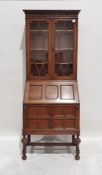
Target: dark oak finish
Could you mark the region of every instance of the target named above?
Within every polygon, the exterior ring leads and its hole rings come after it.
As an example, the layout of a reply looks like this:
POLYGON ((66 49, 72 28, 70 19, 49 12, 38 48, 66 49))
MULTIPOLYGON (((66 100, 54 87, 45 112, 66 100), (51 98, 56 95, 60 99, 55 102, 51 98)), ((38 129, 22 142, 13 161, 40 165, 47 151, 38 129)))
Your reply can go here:
POLYGON ((77 54, 78 22, 78 18, 79 10, 24 10, 25 15, 26 19, 26 81, 24 97, 23 108, 23 136, 22 140, 23 146, 22 154, 23 154, 22 158, 24 161, 27 157, 26 154, 26 147, 36 145, 56 145, 63 146, 61 145, 72 146, 76 146, 76 154, 75 159, 78 160, 80 159, 79 153, 80 133, 80 105, 78 92, 77 77, 77 54), (31 135, 58 135, 62 134, 72 135, 72 143, 31 143, 31 135))

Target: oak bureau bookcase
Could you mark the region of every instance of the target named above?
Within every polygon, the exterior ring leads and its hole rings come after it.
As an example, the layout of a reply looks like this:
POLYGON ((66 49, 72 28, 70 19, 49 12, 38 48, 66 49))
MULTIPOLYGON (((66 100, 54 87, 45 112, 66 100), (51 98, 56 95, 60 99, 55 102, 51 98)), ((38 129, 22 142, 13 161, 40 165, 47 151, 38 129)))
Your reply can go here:
POLYGON ((78 93, 77 78, 77 59, 78 25, 78 15, 81 10, 24 10, 26 22, 26 81, 24 97, 23 106, 23 133, 22 144, 23 142, 22 159, 24 160, 27 158, 26 153, 26 147, 36 145, 57 145, 76 146, 76 152, 75 159, 78 160, 80 159, 79 153, 80 133, 80 105, 78 93), (31 142, 31 135, 71 135, 73 141, 66 143, 68 142, 58 142, 54 143, 40 142, 31 142))

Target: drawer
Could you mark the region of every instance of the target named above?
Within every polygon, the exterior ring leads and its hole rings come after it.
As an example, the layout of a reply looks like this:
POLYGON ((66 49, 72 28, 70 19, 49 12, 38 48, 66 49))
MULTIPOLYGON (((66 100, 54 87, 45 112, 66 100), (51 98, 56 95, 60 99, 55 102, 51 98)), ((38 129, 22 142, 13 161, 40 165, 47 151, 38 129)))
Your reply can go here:
POLYGON ((41 120, 28 120, 27 123, 27 128, 30 129, 48 129, 48 120, 43 120, 45 119, 41 120))
POLYGON ((33 119, 37 117, 37 116, 40 117, 46 117, 47 114, 48 116, 48 110, 46 106, 42 106, 38 107, 28 107, 28 113, 27 118, 29 119, 33 119))
POLYGON ((32 129, 54 129, 61 128, 59 129, 74 128, 75 126, 75 120, 67 120, 57 119, 49 120, 44 119, 40 120, 28 120, 27 124, 27 128, 32 129))
POLYGON ((63 129, 70 128, 75 128, 75 120, 55 120, 57 119, 53 120, 53 128, 59 128, 63 129))
POLYGON ((76 111, 75 106, 43 106, 37 107, 39 106, 35 107, 37 106, 31 106, 33 107, 28 107, 27 116, 28 119, 43 118, 47 118, 49 116, 54 116, 52 117, 60 115, 64 116, 71 115, 76 116, 76 111))
POLYGON ((52 108, 53 112, 53 115, 74 115, 74 117, 76 113, 76 109, 75 106, 56 106, 52 108))

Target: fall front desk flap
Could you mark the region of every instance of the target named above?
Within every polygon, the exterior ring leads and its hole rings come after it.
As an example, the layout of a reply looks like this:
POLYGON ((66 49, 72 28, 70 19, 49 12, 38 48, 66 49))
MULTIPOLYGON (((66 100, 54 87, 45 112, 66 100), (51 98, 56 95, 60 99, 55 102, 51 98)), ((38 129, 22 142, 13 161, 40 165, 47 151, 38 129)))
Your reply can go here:
POLYGON ((70 82, 63 80, 65 81, 61 81, 47 80, 49 81, 44 81, 28 82, 26 83, 25 92, 24 100, 24 104, 38 104, 40 103, 45 104, 49 104, 53 103, 58 104, 64 103, 66 104, 75 103, 79 103, 78 91, 77 82, 75 81, 68 81, 70 82))

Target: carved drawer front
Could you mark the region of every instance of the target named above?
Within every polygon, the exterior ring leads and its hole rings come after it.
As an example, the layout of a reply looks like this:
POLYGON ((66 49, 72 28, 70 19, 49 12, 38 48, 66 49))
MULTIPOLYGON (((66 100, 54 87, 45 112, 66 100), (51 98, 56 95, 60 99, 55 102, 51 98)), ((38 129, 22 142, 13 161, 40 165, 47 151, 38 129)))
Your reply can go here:
POLYGON ((75 106, 56 106, 52 108, 53 112, 53 115, 61 115, 66 116, 67 115, 71 115, 75 116, 76 115, 76 111, 75 106))
POLYGON ((53 109, 53 120, 54 118, 53 123, 53 128, 59 128, 63 129, 70 128, 74 128, 75 126, 76 111, 75 106, 55 106, 53 109))
POLYGON ((47 107, 44 106, 40 107, 42 106, 38 107, 29 107, 28 110, 28 119, 35 119, 36 117, 40 118, 38 117, 43 117, 41 118, 45 117, 43 118, 47 117, 48 113, 48 111, 47 107))
POLYGON ((75 120, 71 119, 73 120, 69 120, 63 119, 64 120, 59 119, 59 120, 54 119, 53 122, 53 127, 56 128, 66 129, 69 128, 74 128, 75 126, 75 120))
POLYGON ((51 116, 60 115, 64 116, 71 115, 75 116, 76 114, 76 107, 74 106, 38 106, 40 107, 36 106, 38 107, 31 106, 33 107, 28 107, 27 118, 30 119, 35 119, 37 117, 43 118, 46 117, 46 119, 48 115, 51 116))
POLYGON ((27 128, 34 129, 54 129, 61 128, 59 129, 73 128, 75 127, 76 111, 76 110, 75 106, 60 106, 54 105, 52 106, 32 106, 28 107, 27 116, 27 128))
POLYGON ((37 120, 28 120, 27 123, 27 128, 32 129, 47 129, 48 127, 48 120, 44 119, 40 120, 36 119, 37 120))

